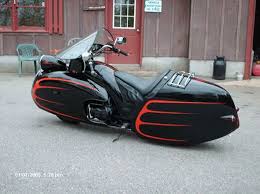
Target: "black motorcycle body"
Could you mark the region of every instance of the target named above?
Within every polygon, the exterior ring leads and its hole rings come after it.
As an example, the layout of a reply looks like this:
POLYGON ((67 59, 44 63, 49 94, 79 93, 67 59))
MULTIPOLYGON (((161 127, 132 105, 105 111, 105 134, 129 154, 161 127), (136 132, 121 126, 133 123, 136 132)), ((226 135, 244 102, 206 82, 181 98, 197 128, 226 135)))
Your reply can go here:
POLYGON ((158 77, 148 80, 143 79, 124 72, 119 71, 107 64, 92 59, 84 61, 79 57, 70 61, 69 69, 66 64, 52 56, 43 56, 40 61, 42 68, 38 73, 33 84, 32 95, 34 101, 38 107, 44 110, 56 115, 63 120, 77 122, 84 122, 95 125, 104 125, 108 127, 113 127, 131 130, 141 137, 157 141, 178 144, 196 144, 216 139, 224 136, 230 133, 239 127, 239 120, 236 107, 230 95, 226 90, 219 86, 197 78, 193 74, 182 72, 175 72, 171 70, 165 71, 158 77))

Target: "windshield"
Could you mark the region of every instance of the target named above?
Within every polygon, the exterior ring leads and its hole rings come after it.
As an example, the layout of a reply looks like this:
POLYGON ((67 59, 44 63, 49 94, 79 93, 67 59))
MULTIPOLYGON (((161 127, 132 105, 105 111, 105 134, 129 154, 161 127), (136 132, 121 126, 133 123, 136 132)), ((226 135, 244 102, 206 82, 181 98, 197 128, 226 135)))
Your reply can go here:
POLYGON ((112 35, 107 29, 103 28, 98 31, 95 32, 83 39, 74 44, 69 46, 56 55, 57 57, 66 60, 75 59, 81 56, 81 54, 85 52, 86 51, 90 51, 94 44, 95 45, 102 45, 113 42, 114 40, 113 36, 112 35))
POLYGON ((109 43, 113 43, 114 41, 113 35, 107 30, 107 29, 103 28, 99 30, 97 34, 97 36, 94 42, 94 44, 99 44, 104 45, 109 43))

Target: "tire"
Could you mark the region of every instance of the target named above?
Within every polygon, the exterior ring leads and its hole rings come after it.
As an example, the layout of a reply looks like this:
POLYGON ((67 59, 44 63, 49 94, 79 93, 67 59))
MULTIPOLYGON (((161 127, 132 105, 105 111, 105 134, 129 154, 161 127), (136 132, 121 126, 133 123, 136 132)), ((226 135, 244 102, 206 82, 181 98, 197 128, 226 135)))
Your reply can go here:
POLYGON ((72 124, 79 124, 80 122, 76 120, 66 117, 56 115, 58 118, 64 122, 72 124))

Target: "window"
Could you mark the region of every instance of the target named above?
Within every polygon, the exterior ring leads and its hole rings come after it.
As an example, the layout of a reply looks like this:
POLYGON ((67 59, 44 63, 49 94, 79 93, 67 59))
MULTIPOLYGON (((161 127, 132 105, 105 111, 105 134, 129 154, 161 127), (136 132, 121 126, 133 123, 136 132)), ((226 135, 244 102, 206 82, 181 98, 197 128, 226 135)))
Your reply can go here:
POLYGON ((27 32, 42 32, 59 33, 63 33, 63 20, 62 22, 63 14, 63 0, 0 0, 0 31, 27 32))
POLYGON ((12 10, 11 0, 0 0, 0 26, 5 27, 11 26, 12 20, 11 16, 12 10))
POLYGON ((113 0, 113 28, 133 29, 135 28, 135 20, 136 4, 135 0, 113 0))
POLYGON ((46 9, 45 4, 45 0, 16 0, 18 1, 17 10, 17 17, 18 27, 24 27, 28 26, 37 27, 44 27, 45 25, 45 15, 46 9))

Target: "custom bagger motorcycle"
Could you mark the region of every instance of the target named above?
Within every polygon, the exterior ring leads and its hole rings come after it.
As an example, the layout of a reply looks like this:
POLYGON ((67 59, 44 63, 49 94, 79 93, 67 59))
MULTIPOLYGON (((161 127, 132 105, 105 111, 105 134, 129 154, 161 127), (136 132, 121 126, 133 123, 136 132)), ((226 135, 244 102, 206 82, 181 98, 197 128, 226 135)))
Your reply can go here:
POLYGON ((74 123, 84 122, 95 125, 99 125, 126 130, 131 130, 141 137, 157 141, 178 144, 196 144, 216 139, 224 136, 230 133, 239 127, 239 120, 236 107, 229 93, 224 89, 218 85, 196 78, 192 73, 178 72, 168 70, 154 78, 146 80, 116 69, 108 64, 95 60, 95 58, 103 54, 108 54, 115 53, 125 55, 129 55, 124 51, 120 50, 117 45, 126 43, 126 39, 123 37, 114 38, 108 30, 103 29, 94 33, 82 40, 59 53, 56 57, 43 55, 39 61, 41 68, 35 78, 32 89, 32 97, 37 106, 42 109, 55 115, 63 121, 74 123))

